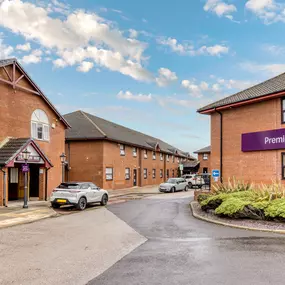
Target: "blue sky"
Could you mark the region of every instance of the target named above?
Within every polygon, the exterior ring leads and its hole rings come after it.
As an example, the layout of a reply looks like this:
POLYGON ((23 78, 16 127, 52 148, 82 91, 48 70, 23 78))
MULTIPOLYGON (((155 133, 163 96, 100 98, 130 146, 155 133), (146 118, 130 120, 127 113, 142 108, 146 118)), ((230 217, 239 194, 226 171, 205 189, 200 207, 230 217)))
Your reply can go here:
POLYGON ((285 40, 283 36, 285 21, 285 4, 274 0, 208 0, 144 1, 86 0, 74 1, 0 0, 0 58, 17 57, 31 76, 49 98, 63 114, 80 109, 137 130, 160 138, 186 151, 192 152, 209 144, 210 140, 210 117, 197 114, 196 110, 200 107, 283 72, 285 68, 285 40))

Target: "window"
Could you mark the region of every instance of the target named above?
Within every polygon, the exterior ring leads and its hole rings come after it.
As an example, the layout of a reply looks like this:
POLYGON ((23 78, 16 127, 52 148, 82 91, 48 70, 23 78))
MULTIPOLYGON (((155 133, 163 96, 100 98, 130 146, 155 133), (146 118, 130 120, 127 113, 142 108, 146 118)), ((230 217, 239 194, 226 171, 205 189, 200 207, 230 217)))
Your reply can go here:
POLYGON ((50 133, 49 135, 50 130, 49 121, 47 116, 45 112, 39 109, 38 109, 34 111, 31 118, 31 137, 34 139, 40 140, 49 141, 50 137, 50 133))
POLYGON ((125 156, 125 145, 121 144, 120 145, 120 154, 121 156, 125 156))
POLYGON ((144 150, 144 159, 148 159, 146 158, 148 157, 147 150, 144 150))
POLYGON ((113 180, 113 168, 106 168, 106 173, 105 171, 106 176, 106 180, 108 181, 113 180))
POLYGON ((169 162, 169 155, 167 153, 167 162, 169 162))
POLYGON ((163 153, 160 153, 160 161, 163 161, 163 153))
POLYGON ((208 160, 208 155, 209 154, 205 153, 203 155, 203 160, 208 160))
POLYGON ((163 178, 163 171, 164 170, 160 169, 160 178, 163 178))
POLYGON ((18 183, 18 168, 10 168, 10 183, 18 183))
POLYGON ((179 157, 177 157, 177 161, 179 164, 180 160, 179 157))
POLYGON ((282 98, 281 103, 281 122, 284 123, 285 123, 285 98, 282 98))
POLYGON ((156 158, 156 153, 157 152, 153 151, 153 160, 157 159, 156 158))
POLYGON ((172 177, 176 176, 175 175, 175 172, 173 168, 172 173, 172 177))
POLYGON ((135 146, 133 149, 133 157, 137 157, 137 148, 135 146))
POLYGON ((147 169, 145 167, 143 172, 144 176, 144 179, 147 179, 147 169))
POLYGON ((166 174, 167 178, 169 178, 169 170, 168 168, 166 174))
POLYGON ((156 178, 156 169, 153 169, 152 172, 152 178, 156 178))
POLYGON ((282 179, 285 179, 285 153, 281 153, 282 157, 282 179))
POLYGON ((125 168, 125 180, 130 180, 130 168, 125 168))
POLYGON ((203 173, 208 173, 208 168, 203 168, 203 173))
POLYGON ((172 156, 172 160, 173 164, 175 162, 175 158, 173 154, 172 156))

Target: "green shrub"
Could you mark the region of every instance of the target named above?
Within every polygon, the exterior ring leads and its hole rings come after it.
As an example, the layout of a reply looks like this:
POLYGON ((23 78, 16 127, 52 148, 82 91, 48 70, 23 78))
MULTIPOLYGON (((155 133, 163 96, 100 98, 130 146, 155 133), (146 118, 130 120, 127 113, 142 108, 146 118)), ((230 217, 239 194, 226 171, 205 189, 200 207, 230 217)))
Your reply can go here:
POLYGON ((200 203, 203 201, 208 199, 209 198, 211 194, 210 193, 208 194, 199 194, 197 197, 197 201, 200 203))
POLYGON ((248 191, 252 190, 254 185, 251 183, 247 182, 239 181, 234 178, 231 180, 230 178, 227 183, 223 183, 215 184, 213 186, 213 192, 218 194, 219 193, 228 193, 244 191, 248 191))
POLYGON ((248 200, 244 200, 237 198, 231 197, 222 202, 224 203, 222 203, 215 211, 215 214, 220 215, 224 215, 231 216, 236 213, 243 210, 245 206, 249 205, 252 202, 248 200))
POLYGON ((226 198, 227 200, 228 194, 224 193, 222 193, 217 195, 212 195, 205 200, 201 201, 201 206, 205 206, 211 202, 213 202, 217 200, 222 200, 223 202, 226 198))
POLYGON ((251 204, 252 206, 253 207, 260 210, 265 210, 268 206, 270 203, 269 201, 258 201, 260 202, 255 202, 251 204))
POLYGON ((280 217, 285 218, 285 198, 280 198, 282 199, 277 199, 270 202, 268 206, 264 209, 265 216, 269 218, 276 218, 280 217))

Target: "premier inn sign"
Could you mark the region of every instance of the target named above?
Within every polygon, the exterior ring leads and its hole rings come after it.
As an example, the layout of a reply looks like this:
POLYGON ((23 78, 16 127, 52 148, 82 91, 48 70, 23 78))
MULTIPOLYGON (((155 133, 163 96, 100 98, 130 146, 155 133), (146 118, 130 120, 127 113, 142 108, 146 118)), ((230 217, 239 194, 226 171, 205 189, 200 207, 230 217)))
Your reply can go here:
POLYGON ((259 132, 250 133, 242 134, 242 151, 244 152, 255 151, 272 150, 285 149, 285 128, 283 129, 271 130, 259 132))

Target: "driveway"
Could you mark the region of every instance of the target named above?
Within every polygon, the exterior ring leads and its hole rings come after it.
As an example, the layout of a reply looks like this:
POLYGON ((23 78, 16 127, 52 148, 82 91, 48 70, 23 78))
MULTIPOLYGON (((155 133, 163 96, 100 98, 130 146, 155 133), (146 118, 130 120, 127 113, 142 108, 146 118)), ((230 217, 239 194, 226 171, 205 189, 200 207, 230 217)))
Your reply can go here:
POLYGON ((284 284, 285 276, 284 264, 285 256, 285 236, 272 234, 247 231, 223 227, 203 222, 192 217, 189 207, 189 193, 179 193, 153 196, 146 199, 133 201, 122 204, 110 205, 108 209, 149 240, 130 253, 98 277, 92 280, 88 285, 122 285, 151 284, 178 285, 201 284, 205 285, 214 284, 227 284, 231 285, 240 284, 284 284))

